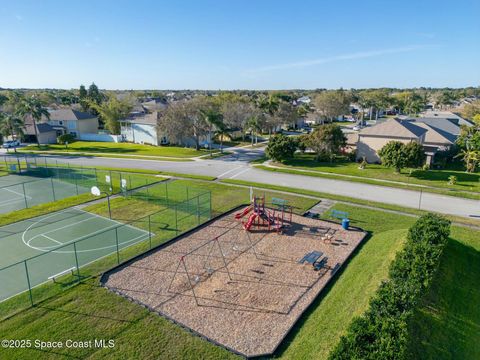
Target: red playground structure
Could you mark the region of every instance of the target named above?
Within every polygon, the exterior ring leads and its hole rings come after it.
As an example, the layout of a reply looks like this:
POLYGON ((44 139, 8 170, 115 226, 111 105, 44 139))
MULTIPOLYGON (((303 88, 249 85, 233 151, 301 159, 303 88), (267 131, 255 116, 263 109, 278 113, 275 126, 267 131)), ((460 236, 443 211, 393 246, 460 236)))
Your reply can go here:
MULTIPOLYGON (((241 212, 235 214, 235 219, 240 220, 246 215, 250 214, 246 222, 242 221, 243 227, 248 232, 254 224, 258 228, 264 226, 268 226, 268 230, 274 230, 280 233, 284 227, 285 220, 285 211, 287 207, 285 199, 282 204, 272 202, 279 207, 277 210, 273 209, 273 210, 265 208, 265 197, 254 197, 250 206, 246 208, 241 212)), ((288 206, 290 210, 290 222, 291 220, 291 214, 292 208, 288 206)))

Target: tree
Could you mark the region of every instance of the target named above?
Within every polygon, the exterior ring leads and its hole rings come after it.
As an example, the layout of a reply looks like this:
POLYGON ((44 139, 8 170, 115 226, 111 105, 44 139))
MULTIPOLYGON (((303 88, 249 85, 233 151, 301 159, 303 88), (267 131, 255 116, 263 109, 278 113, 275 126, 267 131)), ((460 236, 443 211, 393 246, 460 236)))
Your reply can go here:
POLYGON ((405 91, 398 93, 393 96, 393 102, 397 108, 401 113, 412 115, 416 115, 420 112, 425 108, 426 103, 425 99, 418 94, 412 91, 405 91))
POLYGON ((203 108, 201 101, 193 100, 187 100, 177 101, 169 105, 163 115, 158 119, 158 127, 172 142, 181 143, 186 138, 190 137, 194 139, 196 149, 199 150, 200 146, 200 137, 206 135, 208 132, 209 127, 200 115, 199 110, 203 108))
POLYGON ((87 97, 89 101, 93 102, 98 105, 104 100, 104 97, 100 92, 96 84, 94 83, 93 83, 88 87, 87 97))
POLYGON ((210 139, 209 144, 209 150, 211 150, 211 146, 213 139, 212 134, 213 130, 223 127, 223 118, 222 114, 218 111, 216 107, 209 107, 199 109, 199 114, 202 119, 208 126, 209 135, 210 139))
MULTIPOLYGON (((24 132, 23 131, 25 125, 22 119, 18 115, 10 113, 6 113, 0 112, 0 134, 5 137, 9 137, 10 136, 14 139, 18 139, 23 136, 24 132)), ((14 147, 14 152, 17 152, 16 147, 14 147)))
POLYGON ((396 141, 390 141, 379 150, 378 154, 381 159, 383 165, 387 167, 393 167, 396 173, 400 173, 402 168, 407 165, 407 160, 405 156, 405 146, 402 142, 396 141))
POLYGON ((268 145, 265 151, 266 155, 271 159, 277 161, 281 161, 293 157, 294 153, 296 149, 296 142, 294 138, 281 134, 277 134, 270 137, 268 145))
POLYGON ((224 125, 228 128, 233 129, 237 128, 241 130, 244 137, 247 130, 247 125, 249 117, 250 118, 259 112, 259 110, 255 108, 253 104, 247 101, 243 100, 230 100, 223 102, 220 106, 220 111, 223 115, 224 125))
POLYGON ((293 125, 293 127, 295 127, 297 119, 298 119, 298 114, 296 109, 290 102, 286 102, 282 101, 279 105, 277 111, 273 117, 274 119, 275 124, 282 125, 293 125))
POLYGON ((89 101, 89 107, 95 110, 99 115, 102 120, 105 124, 107 129, 113 134, 119 134, 120 130, 119 120, 124 119, 128 116, 130 112, 133 107, 132 101, 128 98, 120 100, 113 94, 109 96, 108 101, 98 104, 93 101, 89 101))
POLYGON ((407 167, 416 168, 423 166, 425 162, 426 157, 425 152, 422 145, 416 142, 412 141, 404 146, 404 155, 407 167))
POLYGON ((462 117, 473 120, 480 126, 480 100, 477 100, 469 104, 465 105, 461 113, 462 117), (476 118, 477 116, 476 121, 475 120, 475 116, 476 118))
POLYGON ((480 162, 480 151, 472 149, 462 149, 458 155, 457 156, 457 157, 461 157, 465 164, 466 168, 466 172, 472 173, 475 172, 477 166, 480 162))
POLYGON ((314 99, 314 104, 318 112, 321 114, 323 118, 329 121, 332 121, 338 118, 339 116, 349 114, 350 112, 349 106, 350 104, 350 98, 344 90, 337 90, 333 91, 325 91, 317 95, 314 99))
POLYGON ((457 139, 456 144, 460 149, 459 154, 455 157, 461 157, 466 167, 466 172, 474 172, 476 168, 480 161, 480 126, 473 126, 469 127, 465 126, 461 126, 461 131, 457 139))
POLYGON ((16 113, 21 116, 25 119, 27 117, 31 117, 36 138, 37 146, 40 147, 40 144, 38 134, 37 123, 41 120, 43 116, 50 120, 50 115, 47 109, 43 105, 37 98, 32 96, 33 97, 23 98, 20 102, 16 113))
POLYGON ((334 124, 328 124, 319 127, 313 132, 309 135, 308 143, 308 147, 315 151, 317 155, 317 160, 320 160, 326 157, 333 159, 335 155, 339 153, 342 147, 346 146, 346 138, 341 129, 338 125, 334 124))
POLYGON ((255 138, 255 143, 258 143, 258 134, 261 130, 262 128, 262 124, 265 115, 262 113, 256 113, 251 116, 248 120, 246 126, 247 131, 250 131, 251 142, 252 148, 254 144, 254 140, 255 138))
POLYGON ((279 125, 278 118, 275 118, 275 115, 279 108, 281 100, 277 96, 271 95, 266 96, 262 96, 258 98, 257 103, 258 108, 263 111, 264 115, 265 122, 268 127, 269 133, 271 133, 272 129, 279 125))

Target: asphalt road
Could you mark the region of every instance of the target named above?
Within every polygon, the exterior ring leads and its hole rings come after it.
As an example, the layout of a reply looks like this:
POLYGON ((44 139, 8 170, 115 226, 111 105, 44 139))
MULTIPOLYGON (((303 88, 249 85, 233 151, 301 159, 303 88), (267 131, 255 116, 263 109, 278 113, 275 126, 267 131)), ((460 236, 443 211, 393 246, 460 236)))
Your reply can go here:
POLYGON ((466 217, 480 217, 480 201, 447 196, 410 190, 399 189, 345 181, 281 173, 270 172, 254 168, 249 165, 249 161, 264 154, 262 149, 235 148, 228 151, 236 151, 233 155, 216 159, 185 162, 159 161, 150 160, 91 157, 57 156, 51 156, 52 160, 87 166, 98 166, 146 169, 191 174, 215 176, 221 179, 236 179, 316 191, 397 205, 466 217))

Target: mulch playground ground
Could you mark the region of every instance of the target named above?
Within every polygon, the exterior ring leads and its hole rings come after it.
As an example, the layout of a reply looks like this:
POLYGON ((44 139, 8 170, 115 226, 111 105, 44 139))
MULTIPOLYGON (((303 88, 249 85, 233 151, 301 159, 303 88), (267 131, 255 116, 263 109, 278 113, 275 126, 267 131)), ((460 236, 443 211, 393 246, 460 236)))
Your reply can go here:
POLYGON ((283 234, 268 230, 266 226, 254 226, 249 233, 243 229, 241 221, 235 219, 232 211, 180 237, 158 249, 118 267, 105 274, 101 281, 107 288, 147 307, 212 341, 247 357, 272 354, 295 323, 365 237, 367 233, 355 228, 345 230, 338 224, 304 217, 293 214, 291 223, 287 222, 283 234), (316 262, 300 261, 310 254, 309 260, 316 262))

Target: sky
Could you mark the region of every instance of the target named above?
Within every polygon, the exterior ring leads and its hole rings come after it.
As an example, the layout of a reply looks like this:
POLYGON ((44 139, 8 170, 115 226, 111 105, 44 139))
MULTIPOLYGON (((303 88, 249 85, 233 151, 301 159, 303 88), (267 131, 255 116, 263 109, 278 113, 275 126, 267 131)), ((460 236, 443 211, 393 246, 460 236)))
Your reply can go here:
POLYGON ((74 88, 94 82, 102 89, 292 89, 390 87, 459 87, 480 85, 480 0, 382 0, 337 0, 296 1, 244 0, 179 0, 175 1, 73 0, 64 1, 48 0, 0 0, 0 88, 74 88))

